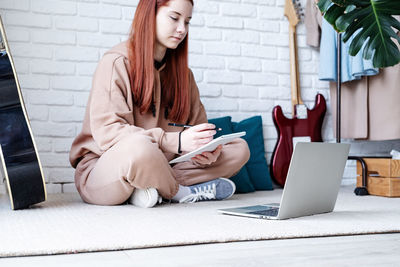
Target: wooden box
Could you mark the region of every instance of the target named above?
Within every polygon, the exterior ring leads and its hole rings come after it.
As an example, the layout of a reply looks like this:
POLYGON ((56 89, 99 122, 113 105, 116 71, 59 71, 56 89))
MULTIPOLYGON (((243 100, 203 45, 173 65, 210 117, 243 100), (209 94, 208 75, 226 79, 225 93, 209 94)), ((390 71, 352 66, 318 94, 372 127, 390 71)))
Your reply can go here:
MULTIPOLYGON (((367 166, 368 171, 367 184, 367 189, 369 194, 373 195, 391 197, 400 197, 400 160, 395 160, 388 158, 363 158, 367 166)), ((357 187, 362 186, 362 169, 361 165, 357 160, 357 187)))

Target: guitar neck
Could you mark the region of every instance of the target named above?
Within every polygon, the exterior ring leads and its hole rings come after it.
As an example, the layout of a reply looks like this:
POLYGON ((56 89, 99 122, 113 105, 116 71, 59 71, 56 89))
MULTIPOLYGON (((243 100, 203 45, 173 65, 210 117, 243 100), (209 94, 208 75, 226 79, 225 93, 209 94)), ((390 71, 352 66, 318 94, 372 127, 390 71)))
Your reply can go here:
POLYGON ((295 113, 295 106, 304 103, 301 99, 300 90, 300 85, 298 65, 297 39, 296 30, 296 26, 289 24, 289 38, 290 60, 290 68, 291 90, 291 97, 293 109, 292 110, 292 114, 294 117, 295 113))

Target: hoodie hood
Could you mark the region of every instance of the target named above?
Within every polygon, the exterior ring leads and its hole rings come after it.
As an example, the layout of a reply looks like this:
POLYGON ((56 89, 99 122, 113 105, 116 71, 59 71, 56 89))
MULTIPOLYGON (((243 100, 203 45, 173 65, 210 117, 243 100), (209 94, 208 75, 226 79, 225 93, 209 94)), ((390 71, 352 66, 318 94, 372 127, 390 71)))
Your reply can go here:
POLYGON ((121 55, 126 58, 128 58, 128 48, 129 44, 128 41, 124 41, 113 47, 104 54, 104 55, 111 54, 116 54, 121 55))
MULTIPOLYGON (((129 46, 128 40, 126 40, 113 47, 104 54, 104 55, 111 54, 115 54, 120 55, 127 59, 129 58, 128 48, 129 46)), ((162 64, 155 68, 155 70, 159 72, 163 70, 164 69, 166 64, 165 60, 163 60, 162 64)))

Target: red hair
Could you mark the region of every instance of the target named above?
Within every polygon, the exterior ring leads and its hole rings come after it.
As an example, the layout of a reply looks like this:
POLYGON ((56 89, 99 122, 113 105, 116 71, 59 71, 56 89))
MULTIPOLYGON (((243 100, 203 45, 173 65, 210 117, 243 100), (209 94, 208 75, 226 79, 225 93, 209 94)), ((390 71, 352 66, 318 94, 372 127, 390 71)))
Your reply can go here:
MULTIPOLYGON (((139 106, 141 114, 147 112, 153 106, 154 68, 154 47, 156 40, 156 14, 159 7, 166 5, 171 0, 141 0, 137 6, 129 37, 129 59, 131 67, 130 73, 131 83, 135 104, 139 106)), ((188 118, 190 109, 189 82, 188 53, 188 34, 175 50, 168 49, 165 55, 165 59, 167 63, 164 69, 165 74, 161 82, 163 99, 167 104, 167 108, 171 110, 167 112, 169 118, 174 121, 184 123, 188 118)), ((193 0, 188 0, 190 1, 193 6, 193 0)))

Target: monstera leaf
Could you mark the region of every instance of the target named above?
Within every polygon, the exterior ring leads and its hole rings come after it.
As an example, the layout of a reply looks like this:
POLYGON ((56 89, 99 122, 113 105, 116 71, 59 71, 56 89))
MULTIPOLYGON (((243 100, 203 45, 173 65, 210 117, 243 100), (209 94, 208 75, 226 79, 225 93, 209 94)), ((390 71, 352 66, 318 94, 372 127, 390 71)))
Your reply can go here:
POLYGON ((400 62, 400 53, 399 48, 396 44, 400 44, 400 38, 396 33, 400 28, 400 22, 393 17, 393 15, 400 15, 400 0, 319 0, 318 6, 327 21, 339 32, 343 32, 343 41, 347 42, 352 35, 354 37, 350 45, 349 51, 350 55, 355 56, 365 44, 363 58, 372 60, 374 67, 386 67, 395 65, 400 62))

